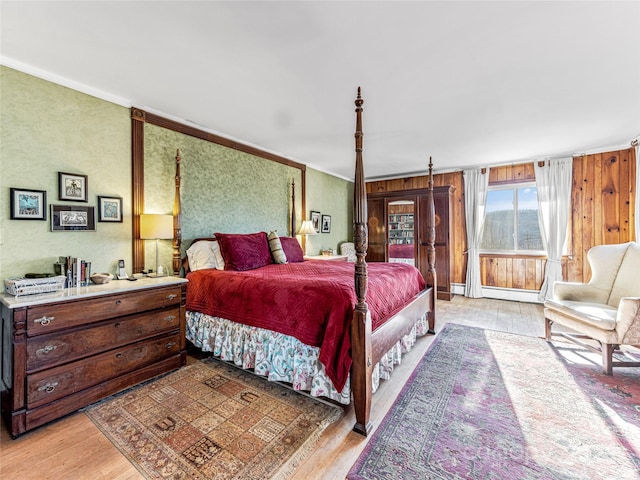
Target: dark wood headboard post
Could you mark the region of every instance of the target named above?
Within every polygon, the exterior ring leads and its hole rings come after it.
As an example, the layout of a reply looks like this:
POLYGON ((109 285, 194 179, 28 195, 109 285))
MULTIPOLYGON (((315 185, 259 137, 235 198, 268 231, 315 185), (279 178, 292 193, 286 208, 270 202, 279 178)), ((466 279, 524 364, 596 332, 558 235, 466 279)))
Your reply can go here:
POLYGON ((351 381, 354 398, 365 399, 360 402, 354 402, 356 421, 354 431, 366 436, 372 429, 372 425, 369 419, 370 415, 372 388, 372 373, 373 367, 371 338, 372 324, 366 301, 366 296, 368 279, 367 266, 365 258, 368 246, 367 213, 367 204, 362 152, 363 148, 362 115, 364 101, 361 97, 361 91, 359 87, 356 102, 356 121, 355 144, 356 157, 354 197, 354 244, 356 252, 355 272, 354 276, 357 301, 351 326, 352 368, 351 381))
POLYGON ((180 169, 181 159, 180 150, 177 149, 176 157, 175 192, 173 210, 173 228, 174 232, 173 239, 173 271, 175 276, 180 276, 181 272, 181 239, 181 197, 180 190, 181 178, 180 169))
MULTIPOLYGON (((291 184, 291 215, 290 236, 295 238, 296 232, 296 224, 295 199, 295 181, 292 177, 291 184)), ((304 249, 304 244, 303 247, 304 249)))

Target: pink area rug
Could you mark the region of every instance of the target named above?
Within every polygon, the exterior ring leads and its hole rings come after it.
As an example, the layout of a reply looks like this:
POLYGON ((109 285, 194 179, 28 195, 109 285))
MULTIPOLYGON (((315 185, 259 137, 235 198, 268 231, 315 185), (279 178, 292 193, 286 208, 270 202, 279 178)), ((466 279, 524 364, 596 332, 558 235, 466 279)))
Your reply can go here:
POLYGON ((348 475, 348 479, 590 479, 640 479, 640 368, 615 369, 612 377, 602 374, 597 358, 572 344, 558 342, 551 345, 540 339, 452 324, 447 324, 437 336, 348 475))

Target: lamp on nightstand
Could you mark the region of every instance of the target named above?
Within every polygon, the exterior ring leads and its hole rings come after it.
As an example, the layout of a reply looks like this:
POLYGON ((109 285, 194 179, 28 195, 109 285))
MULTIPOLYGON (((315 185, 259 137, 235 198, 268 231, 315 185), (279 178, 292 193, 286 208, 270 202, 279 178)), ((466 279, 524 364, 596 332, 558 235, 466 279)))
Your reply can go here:
POLYGON ((300 229, 296 233, 302 237, 303 245, 303 250, 306 256, 306 237, 309 235, 313 235, 317 234, 315 229, 311 220, 306 220, 302 222, 300 229))
POLYGON ((173 215, 157 214, 140 214, 140 238, 146 240, 155 240, 155 276, 161 276, 158 271, 158 240, 173 239, 173 215))
POLYGON ((306 220, 304 221, 303 221, 301 226, 298 232, 296 233, 299 235, 313 235, 317 233, 314 228, 313 223, 311 220, 306 220))

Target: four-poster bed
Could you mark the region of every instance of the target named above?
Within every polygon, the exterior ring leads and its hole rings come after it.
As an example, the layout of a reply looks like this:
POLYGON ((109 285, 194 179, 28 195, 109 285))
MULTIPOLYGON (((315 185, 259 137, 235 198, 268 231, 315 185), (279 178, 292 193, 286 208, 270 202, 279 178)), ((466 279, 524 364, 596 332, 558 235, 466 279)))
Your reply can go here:
MULTIPOLYGON (((388 363, 402 349, 410 348, 416 336, 434 332, 436 279, 435 270, 435 219, 433 204, 432 163, 429 164, 429 187, 426 238, 417 239, 427 246, 429 265, 425 279, 413 266, 400 263, 367 265, 367 205, 363 163, 362 98, 359 87, 356 102, 354 224, 355 263, 308 261, 298 263, 294 260, 279 266, 267 259, 266 265, 252 265, 244 271, 227 272, 229 266, 205 267, 196 271, 190 267, 188 258, 180 260, 180 154, 177 155, 174 219, 174 272, 180 272, 181 260, 189 283, 187 289, 187 339, 204 350, 224 350, 231 339, 213 339, 214 331, 233 330, 229 335, 252 337, 251 344, 268 343, 271 334, 294 342, 296 351, 304 350, 311 357, 315 356, 316 366, 306 366, 302 369, 316 369, 313 383, 326 374, 336 387, 338 398, 329 394, 323 395, 346 404, 352 398, 356 420, 354 431, 366 436, 373 428, 370 421, 371 397, 379 371, 377 365, 388 363), (302 331, 309 332, 308 324, 300 323, 306 315, 321 308, 304 304, 303 295, 278 282, 286 277, 299 275, 294 283, 301 284, 310 277, 320 286, 330 269, 335 269, 335 278, 328 278, 326 282, 336 286, 351 276, 349 291, 312 292, 330 299, 325 302, 318 296, 316 305, 328 303, 331 311, 319 314, 321 318, 328 318, 326 330, 305 336, 302 331), (219 292, 225 292, 226 298, 239 298, 243 293, 229 292, 231 283, 245 284, 253 277, 252 292, 261 292, 253 300, 247 297, 230 307, 224 305, 219 292), (279 285, 276 293, 283 296, 283 303, 264 300, 274 293, 268 289, 275 284, 279 285), (296 315, 275 321, 279 310, 295 311, 296 315), (338 371, 341 365, 346 368, 350 382, 343 388, 345 378, 338 371), (265 323, 251 314, 257 310, 262 311, 269 321, 265 323), (327 357, 327 343, 331 350, 341 351, 342 356, 327 357), (277 303, 272 318, 266 304, 277 303), (235 318, 243 315, 251 321, 241 322, 235 318), (246 305, 247 312, 237 313, 241 305, 246 305), (344 311, 343 318, 335 317, 335 311, 344 311), (262 328, 270 324, 279 325, 272 330, 262 328), (334 297, 341 297, 348 305, 340 304, 334 297), (338 332, 336 337, 330 337, 329 330, 338 332), (318 343, 304 341, 318 337, 318 343)), ((190 246, 211 244, 222 251, 221 258, 230 252, 230 240, 247 241, 238 235, 220 234, 204 239, 195 239, 190 246)), ((247 365, 258 370, 255 349, 251 354, 229 354, 250 358, 247 365)), ((263 241, 258 234, 251 234, 251 241, 263 241)), ((281 238, 283 248, 292 237, 281 238)), ((321 320, 309 319, 315 328, 321 320)), ((288 257, 297 253, 289 248, 288 257)), ((320 387, 320 394, 327 389, 320 387)))

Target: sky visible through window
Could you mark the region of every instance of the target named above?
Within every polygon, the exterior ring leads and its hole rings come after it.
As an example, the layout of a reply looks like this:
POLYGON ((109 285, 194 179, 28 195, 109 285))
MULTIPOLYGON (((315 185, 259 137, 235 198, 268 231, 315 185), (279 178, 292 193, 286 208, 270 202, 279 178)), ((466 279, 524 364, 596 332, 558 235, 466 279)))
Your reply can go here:
POLYGON ((481 248, 488 250, 539 250, 543 248, 539 229, 537 212, 538 208, 537 193, 535 186, 529 186, 505 188, 487 191, 486 215, 481 248), (515 198, 517 194, 518 211, 515 213, 515 198))
MULTIPOLYGON (((503 189, 499 190, 489 190, 487 197, 487 201, 486 212, 492 212, 506 210, 511 210, 514 208, 513 189, 503 189)), ((518 196, 519 210, 537 210, 538 206, 537 201, 537 192, 535 187, 518 188, 518 196)))

